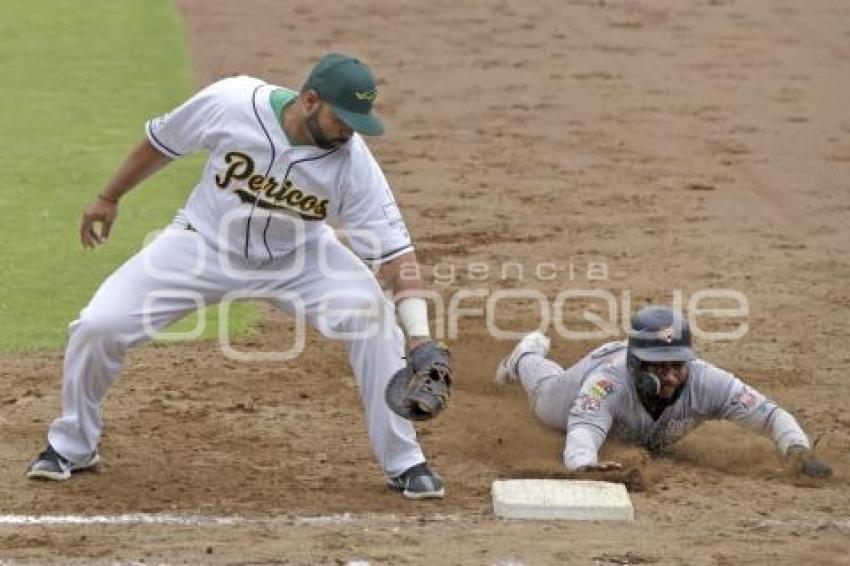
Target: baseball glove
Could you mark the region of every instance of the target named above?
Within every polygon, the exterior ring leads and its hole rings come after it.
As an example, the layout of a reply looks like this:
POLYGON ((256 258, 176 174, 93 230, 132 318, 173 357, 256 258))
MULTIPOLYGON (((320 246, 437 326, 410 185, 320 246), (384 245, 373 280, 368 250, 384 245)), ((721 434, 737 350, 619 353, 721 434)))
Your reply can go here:
POLYGON ((406 419, 414 421, 428 420, 436 416, 447 406, 452 380, 452 371, 449 350, 442 344, 435 341, 428 341, 417 346, 408 353, 406 366, 397 372, 391 379, 386 389, 385 398, 388 405, 394 412, 406 419))
POLYGON ((793 446, 788 449, 787 458, 787 462, 794 478, 805 483, 814 480, 818 480, 822 481, 828 479, 832 476, 832 471, 829 465, 824 462, 818 460, 814 455, 811 450, 802 446, 793 446))

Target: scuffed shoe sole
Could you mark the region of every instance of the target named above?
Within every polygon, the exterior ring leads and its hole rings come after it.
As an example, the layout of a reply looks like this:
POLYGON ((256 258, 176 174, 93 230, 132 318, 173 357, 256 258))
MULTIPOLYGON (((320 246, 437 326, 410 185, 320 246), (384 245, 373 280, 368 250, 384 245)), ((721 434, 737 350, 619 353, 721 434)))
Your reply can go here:
POLYGON ((413 492, 405 490, 401 493, 405 497, 412 500, 417 500, 434 498, 435 499, 440 498, 444 498, 445 494, 445 488, 441 487, 438 491, 422 492, 413 492))
POLYGON ((95 454, 93 458, 87 462, 81 465, 72 465, 67 468, 60 467, 57 469, 56 463, 48 460, 39 460, 31 464, 27 472, 27 478, 35 480, 56 481, 64 481, 70 479, 74 472, 92 469, 98 465, 100 461, 99 454, 95 454))

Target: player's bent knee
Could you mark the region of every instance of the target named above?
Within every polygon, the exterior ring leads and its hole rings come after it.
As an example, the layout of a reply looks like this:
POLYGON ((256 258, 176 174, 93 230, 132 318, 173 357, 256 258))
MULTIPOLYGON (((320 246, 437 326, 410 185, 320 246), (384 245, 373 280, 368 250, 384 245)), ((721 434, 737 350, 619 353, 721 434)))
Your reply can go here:
POLYGON ((111 342, 119 342, 123 341, 122 337, 126 335, 130 320, 129 316, 111 313, 93 313, 84 311, 76 322, 73 328, 73 333, 81 338, 88 340, 103 340, 111 342))
POLYGON ((338 333, 345 334, 337 338, 345 339, 376 332, 385 327, 388 321, 394 321, 393 311, 384 295, 379 290, 361 289, 346 293, 339 294, 328 300, 323 311, 325 329, 330 330, 325 335, 338 333))

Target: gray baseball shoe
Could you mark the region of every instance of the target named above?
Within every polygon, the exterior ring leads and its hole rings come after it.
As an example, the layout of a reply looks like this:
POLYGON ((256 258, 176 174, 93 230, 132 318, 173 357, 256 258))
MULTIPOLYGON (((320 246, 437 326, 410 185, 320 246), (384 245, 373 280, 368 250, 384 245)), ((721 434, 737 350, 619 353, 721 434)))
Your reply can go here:
POLYGON ((399 476, 388 479, 388 486, 402 492, 405 497, 412 499, 441 498, 444 497, 445 491, 444 485, 441 479, 434 473, 429 468, 426 462, 422 462, 409 468, 399 476))
POLYGON ((75 464, 70 462, 62 456, 49 444, 29 466, 27 472, 27 477, 31 479, 43 479, 48 480, 61 481, 69 479, 73 472, 91 468, 97 465, 100 460, 99 455, 96 450, 82 463, 75 464))

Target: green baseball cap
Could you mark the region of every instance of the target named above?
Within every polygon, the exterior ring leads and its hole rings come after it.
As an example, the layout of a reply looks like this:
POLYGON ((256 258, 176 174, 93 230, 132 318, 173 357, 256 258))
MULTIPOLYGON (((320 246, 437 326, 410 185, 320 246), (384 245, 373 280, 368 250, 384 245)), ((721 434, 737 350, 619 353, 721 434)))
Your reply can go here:
POLYGON ((385 130, 384 124, 371 110, 378 93, 373 75, 368 67, 357 59, 347 55, 336 53, 331 53, 324 56, 311 71, 301 91, 314 89, 319 97, 330 105, 339 119, 356 132, 364 135, 375 136, 383 134, 385 130))

